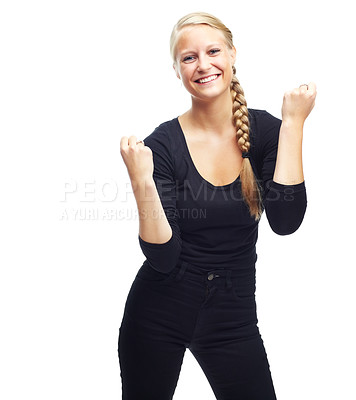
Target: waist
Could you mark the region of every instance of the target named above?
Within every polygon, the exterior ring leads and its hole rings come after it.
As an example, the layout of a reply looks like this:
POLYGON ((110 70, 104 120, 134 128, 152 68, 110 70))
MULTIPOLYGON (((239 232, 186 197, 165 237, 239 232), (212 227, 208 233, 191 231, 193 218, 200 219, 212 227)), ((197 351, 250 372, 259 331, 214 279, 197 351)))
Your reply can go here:
POLYGON ((229 280, 239 286, 246 286, 255 285, 255 279, 256 271, 255 266, 256 256, 254 260, 245 261, 245 262, 238 265, 234 265, 223 263, 208 267, 202 267, 186 261, 187 260, 179 259, 172 272, 175 277, 179 279, 184 276, 184 279, 192 280, 203 283, 216 281, 217 280, 229 280))
POLYGON ((201 252, 187 251, 183 248, 178 261, 179 266, 184 261, 191 265, 191 268, 202 273, 215 269, 225 269, 227 268, 233 270, 236 275, 238 275, 246 269, 250 269, 250 265, 255 265, 257 259, 256 246, 246 249, 244 253, 232 254, 227 253, 223 254, 202 254, 201 252))

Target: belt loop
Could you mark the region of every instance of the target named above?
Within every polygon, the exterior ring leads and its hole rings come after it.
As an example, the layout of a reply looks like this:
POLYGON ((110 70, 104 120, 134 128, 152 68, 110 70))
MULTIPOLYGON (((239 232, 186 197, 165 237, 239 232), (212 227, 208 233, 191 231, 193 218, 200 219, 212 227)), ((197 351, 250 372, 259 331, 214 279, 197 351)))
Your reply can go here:
POLYGON ((227 270, 226 280, 227 286, 227 288, 231 288, 232 286, 231 274, 231 270, 227 270))
POLYGON ((179 272, 177 274, 175 278, 176 281, 177 279, 177 281, 181 279, 186 269, 188 264, 184 261, 182 261, 179 272))

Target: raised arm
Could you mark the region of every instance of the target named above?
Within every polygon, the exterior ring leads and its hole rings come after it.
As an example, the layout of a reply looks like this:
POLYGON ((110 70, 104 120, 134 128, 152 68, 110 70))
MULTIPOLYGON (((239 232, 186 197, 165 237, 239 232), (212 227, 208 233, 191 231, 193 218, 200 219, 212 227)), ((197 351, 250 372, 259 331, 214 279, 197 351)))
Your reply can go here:
POLYGON ((176 200, 174 175, 172 161, 170 155, 169 142, 165 131, 157 129, 153 133, 144 139, 144 145, 140 143, 136 145, 136 136, 121 138, 121 153, 127 167, 139 213, 139 229, 138 240, 143 253, 152 267, 161 272, 168 272, 175 266, 181 251, 181 242, 179 226, 176 220, 176 200))
POLYGON ((316 87, 314 83, 306 85, 301 85, 298 89, 294 89, 285 93, 282 108, 282 124, 280 129, 277 158, 273 179, 275 182, 286 185, 297 184, 304 181, 302 158, 302 151, 303 129, 304 123, 314 106, 316 94, 316 87))
POLYGON ((299 227, 303 220, 307 205, 307 201, 302 162, 302 150, 303 128, 305 120, 314 106, 316 94, 316 88, 314 82, 307 85, 303 85, 299 88, 288 92, 284 95, 282 110, 282 122, 279 129, 278 144, 276 149, 276 126, 275 131, 270 137, 270 141, 267 152, 267 164, 265 169, 265 173, 268 177, 271 172, 274 157, 276 157, 273 176, 273 180, 267 182, 265 206, 267 218, 272 229, 276 233, 282 235, 287 235, 296 231, 299 227))
MULTIPOLYGON (((259 111, 255 120, 256 128, 256 146, 255 146, 257 166, 257 170, 260 177, 263 190, 263 203, 268 221, 273 231, 280 235, 287 235, 296 231, 299 227, 303 220, 307 205, 306 190, 304 180, 294 178, 293 184, 289 181, 275 181, 276 161, 279 153, 281 153, 280 140, 280 136, 283 122, 265 111, 259 111)), ((283 168, 282 163, 279 168, 283 168)))

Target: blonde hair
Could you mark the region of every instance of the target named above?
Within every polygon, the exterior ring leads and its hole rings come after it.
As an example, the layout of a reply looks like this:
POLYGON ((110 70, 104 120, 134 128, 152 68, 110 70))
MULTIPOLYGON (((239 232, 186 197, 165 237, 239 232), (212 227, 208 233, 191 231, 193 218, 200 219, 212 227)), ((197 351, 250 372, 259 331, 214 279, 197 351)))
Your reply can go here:
MULTIPOLYGON (((249 209, 251 216, 254 216, 256 220, 260 219, 262 211, 260 190, 252 169, 250 161, 247 155, 250 148, 249 126, 249 122, 247 104, 244 96, 244 92, 236 76, 236 69, 233 65, 233 77, 231 83, 232 109, 232 122, 236 128, 237 140, 238 145, 243 154, 243 161, 240 176, 241 188, 243 197, 249 209)), ((191 13, 181 18, 173 28, 170 39, 170 52, 175 64, 176 62, 176 56, 175 54, 178 34, 182 28, 186 26, 204 24, 221 31, 224 35, 227 45, 231 50, 233 47, 233 37, 231 31, 217 18, 210 14, 201 12, 191 13)))

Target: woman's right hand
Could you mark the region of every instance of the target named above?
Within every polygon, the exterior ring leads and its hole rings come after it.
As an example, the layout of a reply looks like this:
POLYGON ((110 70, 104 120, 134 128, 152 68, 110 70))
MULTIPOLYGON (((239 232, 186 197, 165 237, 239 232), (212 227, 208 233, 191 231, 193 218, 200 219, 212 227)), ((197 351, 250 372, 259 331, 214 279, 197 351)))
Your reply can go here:
POLYGON ((144 182, 148 179, 152 179, 154 167, 152 151, 148 146, 146 146, 141 142, 136 144, 137 140, 136 136, 129 136, 131 137, 122 136, 120 143, 120 152, 128 171, 129 176, 132 183, 140 182, 144 182))

